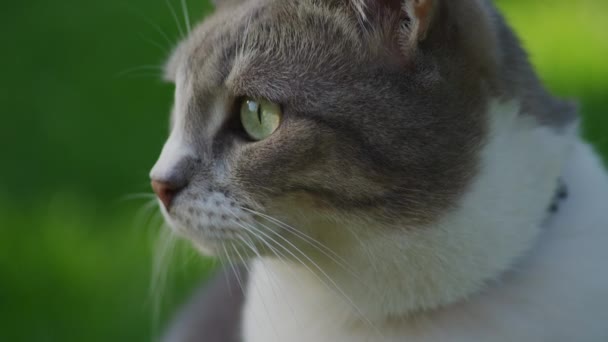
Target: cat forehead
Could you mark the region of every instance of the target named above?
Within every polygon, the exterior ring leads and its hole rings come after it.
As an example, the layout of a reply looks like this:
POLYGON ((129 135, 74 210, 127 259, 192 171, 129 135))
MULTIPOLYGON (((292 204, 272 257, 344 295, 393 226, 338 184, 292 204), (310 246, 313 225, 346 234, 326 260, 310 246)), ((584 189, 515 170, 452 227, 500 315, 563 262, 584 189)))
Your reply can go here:
POLYGON ((261 77, 260 72, 269 73, 277 80, 293 77, 294 68, 300 67, 299 74, 306 73, 309 77, 312 72, 317 71, 321 76, 329 69, 336 70, 336 65, 362 61, 370 48, 369 44, 364 44, 357 28, 358 23, 348 8, 331 6, 327 3, 311 1, 248 1, 227 9, 220 10, 205 19, 192 33, 188 38, 179 44, 165 65, 165 78, 173 82, 180 68, 189 75, 202 75, 201 79, 211 84, 227 82, 236 88, 251 83, 251 78, 245 82, 236 82, 236 76, 246 71, 251 72, 254 79, 261 77))
MULTIPOLYGON (((390 34, 383 26, 369 26, 361 22, 360 9, 355 0, 297 0, 289 1, 267 0, 235 0, 228 6, 222 6, 198 26, 176 49, 166 66, 166 78, 174 82, 178 71, 199 98, 227 90, 229 95, 262 97, 284 104, 288 98, 297 98, 304 105, 328 105, 348 92, 361 94, 371 87, 361 85, 362 81, 379 81, 371 93, 380 96, 379 91, 391 86, 386 70, 397 65, 387 48, 390 34), (323 97, 325 103, 310 100, 323 97), (341 87, 343 92, 334 92, 334 87, 341 87)), ((477 83, 482 78, 493 93, 522 98, 522 107, 543 124, 560 127, 572 121, 576 116, 571 106, 559 102, 547 95, 538 81, 517 41, 487 0, 469 2, 442 2, 444 10, 440 27, 434 34, 433 43, 426 46, 431 50, 417 55, 415 63, 430 72, 411 73, 412 69, 394 71, 403 77, 400 83, 429 84, 425 80, 434 80, 449 74, 453 92, 458 93, 466 89, 457 85, 462 81, 477 83), (439 77, 435 70, 443 70, 439 77)), ((406 60, 412 56, 400 56, 406 60)))

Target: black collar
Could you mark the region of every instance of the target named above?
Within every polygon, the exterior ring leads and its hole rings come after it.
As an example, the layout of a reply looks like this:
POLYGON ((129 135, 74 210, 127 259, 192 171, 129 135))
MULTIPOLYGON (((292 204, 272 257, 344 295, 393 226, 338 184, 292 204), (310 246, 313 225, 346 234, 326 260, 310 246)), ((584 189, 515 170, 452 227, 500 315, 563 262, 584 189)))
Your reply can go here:
POLYGON ((558 182, 558 186, 556 192, 552 201, 548 209, 551 214, 554 214, 558 212, 561 205, 563 201, 567 199, 569 195, 567 185, 560 179, 558 182))

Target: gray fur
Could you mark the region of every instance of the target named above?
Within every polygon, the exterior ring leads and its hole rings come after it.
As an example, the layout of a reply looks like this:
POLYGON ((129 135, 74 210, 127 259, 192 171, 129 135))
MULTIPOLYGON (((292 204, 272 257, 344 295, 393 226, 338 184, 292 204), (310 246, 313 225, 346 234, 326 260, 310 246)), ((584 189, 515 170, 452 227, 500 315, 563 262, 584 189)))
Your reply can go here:
MULTIPOLYGON (((201 154, 212 157, 208 165, 230 156, 232 173, 228 191, 245 193, 247 198, 274 198, 295 192, 321 198, 334 211, 371 215, 378 210, 378 217, 416 222, 431 220, 453 205, 475 171, 475 153, 483 141, 485 126, 483 114, 489 94, 487 88, 488 66, 481 64, 478 51, 462 43, 472 38, 456 36, 447 12, 438 16, 438 23, 419 52, 407 56, 393 49, 400 22, 389 13, 380 13, 376 23, 363 27, 351 7, 339 1, 250 1, 233 10, 223 10, 200 26, 181 49, 183 63, 197 94, 189 103, 188 119, 190 133, 200 146, 201 154), (266 141, 253 144, 227 128, 213 136, 197 136, 209 119, 211 102, 219 94, 234 102, 242 95, 267 98, 282 104, 286 116, 281 129, 266 141), (444 35, 449 35, 450 45, 443 43, 444 35)), ((201 182, 209 182, 208 172, 201 168, 201 182)), ((259 208, 261 203, 252 201, 244 205, 259 208)), ((227 124, 233 113, 224 113, 227 124)))
MULTIPOLYGON (((524 111, 542 125, 560 129, 575 118, 572 107, 550 96, 539 82, 516 38, 489 0, 437 0, 427 29, 415 31, 413 14, 401 10, 400 2, 363 0, 265 0, 233 1, 223 0, 214 15, 210 16, 178 48, 166 67, 167 78, 173 81, 178 70, 183 70, 195 94, 188 101, 186 116, 188 140, 196 146, 198 159, 186 161, 189 187, 183 193, 194 196, 210 186, 220 189, 243 206, 278 216, 296 198, 301 209, 352 219, 399 222, 406 228, 417 228, 436 220, 454 207, 477 172, 479 151, 487 136, 486 109, 491 98, 521 98, 524 111), (215 113, 211 109, 218 98, 229 108, 238 108, 237 103, 242 96, 261 97, 281 104, 285 119, 276 133, 264 141, 252 142, 241 132, 236 112, 215 113), (221 115, 222 127, 211 135, 201 134, 215 115, 221 115), (226 165, 227 176, 219 181, 211 170, 219 164, 226 165)), ((197 318, 213 333, 208 310, 197 318)), ((206 297, 203 306, 214 298, 206 297)))

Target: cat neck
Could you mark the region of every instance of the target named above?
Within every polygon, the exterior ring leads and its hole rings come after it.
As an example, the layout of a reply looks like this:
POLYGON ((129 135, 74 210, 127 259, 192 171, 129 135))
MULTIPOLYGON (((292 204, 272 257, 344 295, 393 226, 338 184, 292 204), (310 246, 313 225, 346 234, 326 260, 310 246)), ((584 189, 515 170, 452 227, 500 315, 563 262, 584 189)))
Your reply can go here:
MULTIPOLYGON (((340 317, 359 322, 381 322, 451 305, 482 291, 489 283, 498 279, 529 252, 537 241, 549 213, 548 209, 558 188, 560 173, 571 144, 575 141, 574 134, 566 134, 538 125, 528 116, 521 115, 518 102, 494 102, 490 107, 489 137, 481 153, 479 173, 457 207, 431 226, 405 230, 401 227, 371 227, 367 226, 327 227, 333 231, 350 231, 341 238, 353 247, 340 254, 346 265, 319 257, 303 266, 272 259, 263 259, 256 262, 254 268, 260 274, 266 272, 270 282, 265 286, 283 298, 282 291, 293 292, 291 305, 298 308, 298 316, 301 311, 314 315, 322 310, 335 312, 325 317, 340 317), (311 306, 310 310, 300 310, 303 306, 311 306)), ((315 317, 301 318, 305 321, 315 317)))

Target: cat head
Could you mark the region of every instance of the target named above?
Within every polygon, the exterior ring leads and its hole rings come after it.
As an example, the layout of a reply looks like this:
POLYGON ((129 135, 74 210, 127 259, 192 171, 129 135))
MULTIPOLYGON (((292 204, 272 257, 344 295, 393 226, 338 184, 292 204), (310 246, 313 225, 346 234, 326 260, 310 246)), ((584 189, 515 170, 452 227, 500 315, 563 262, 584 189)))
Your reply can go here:
POLYGON ((357 244, 348 242, 348 227, 364 227, 368 236, 391 234, 396 231, 427 231, 464 207, 463 201, 484 168, 482 153, 494 135, 491 114, 491 102, 516 98, 529 115, 523 119, 533 128, 543 126, 557 129, 572 116, 542 90, 515 38, 486 1, 442 0, 232 0, 219 1, 217 11, 197 27, 175 50, 166 67, 166 78, 176 85, 170 136, 150 176, 162 202, 164 214, 173 229, 209 254, 270 255, 280 253, 289 257, 291 246, 306 250, 306 239, 314 239, 335 250, 357 250, 357 244))

